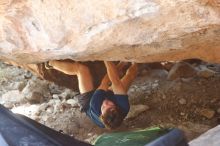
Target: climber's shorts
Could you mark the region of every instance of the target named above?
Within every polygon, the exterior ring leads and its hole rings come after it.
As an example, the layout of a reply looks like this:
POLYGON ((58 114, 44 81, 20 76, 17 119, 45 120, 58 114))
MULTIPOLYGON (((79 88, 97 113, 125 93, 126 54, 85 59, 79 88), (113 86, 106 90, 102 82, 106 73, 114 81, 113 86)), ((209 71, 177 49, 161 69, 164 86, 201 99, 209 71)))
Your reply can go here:
POLYGON ((89 103, 91 98, 93 95, 95 91, 96 90, 93 90, 82 94, 80 94, 75 97, 78 101, 78 103, 80 107, 81 112, 86 112, 86 111, 89 107, 89 103))

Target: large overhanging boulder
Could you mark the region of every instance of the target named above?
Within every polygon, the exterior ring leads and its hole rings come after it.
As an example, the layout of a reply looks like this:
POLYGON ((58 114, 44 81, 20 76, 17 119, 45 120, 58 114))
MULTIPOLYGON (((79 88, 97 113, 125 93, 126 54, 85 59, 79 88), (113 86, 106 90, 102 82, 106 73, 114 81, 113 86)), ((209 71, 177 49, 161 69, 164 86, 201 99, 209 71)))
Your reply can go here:
POLYGON ((70 59, 83 61, 104 60, 118 60, 142 62, 148 62, 168 60, 179 60, 189 58, 199 58, 207 61, 216 62, 220 62, 220 0, 123 0, 49 0, 0 0, 0 59, 7 60, 11 60, 22 63, 37 63, 55 59, 70 59))

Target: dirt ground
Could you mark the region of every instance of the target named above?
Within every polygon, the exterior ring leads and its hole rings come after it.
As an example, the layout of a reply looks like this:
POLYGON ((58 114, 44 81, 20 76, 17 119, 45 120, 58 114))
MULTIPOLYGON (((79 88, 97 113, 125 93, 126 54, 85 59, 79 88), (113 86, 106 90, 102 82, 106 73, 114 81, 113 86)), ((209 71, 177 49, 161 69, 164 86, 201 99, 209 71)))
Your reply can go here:
MULTIPOLYGON (((128 127, 141 128, 148 126, 177 127, 184 130, 189 140, 191 140, 210 128, 216 126, 219 122, 219 113, 215 112, 219 110, 220 102, 220 97, 219 99, 220 91, 220 75, 213 76, 215 77, 207 79, 197 77, 193 78, 188 81, 184 81, 180 79, 174 81, 160 80, 158 82, 158 86, 147 98, 143 99, 140 103, 148 105, 151 108, 137 117, 137 118, 125 121, 128 127), (212 118, 208 118, 201 113, 203 110, 215 113, 212 118)), ((143 79, 139 78, 137 81, 140 87, 143 79)))
MULTIPOLYGON (((162 68, 153 68, 148 66, 142 69, 134 82, 128 92, 131 106, 135 108, 131 108, 132 115, 128 115, 121 127, 113 131, 124 131, 147 128, 156 126, 165 127, 177 127, 184 130, 189 141, 193 139, 211 128, 219 124, 220 120, 220 68, 218 64, 201 63, 196 65, 190 65, 197 71, 204 67, 212 70, 208 75, 199 75, 197 74, 187 78, 181 77, 170 80, 167 79, 170 73, 166 70, 162 68)), ((0 66, 0 103, 6 106, 14 112, 23 114, 31 118, 56 130, 61 131, 78 139, 92 143, 96 137, 103 133, 113 132, 111 131, 99 128, 88 119, 85 114, 80 112, 77 104, 77 100, 74 98, 77 92, 69 90, 38 78, 30 73, 19 68, 1 63, 0 66)))

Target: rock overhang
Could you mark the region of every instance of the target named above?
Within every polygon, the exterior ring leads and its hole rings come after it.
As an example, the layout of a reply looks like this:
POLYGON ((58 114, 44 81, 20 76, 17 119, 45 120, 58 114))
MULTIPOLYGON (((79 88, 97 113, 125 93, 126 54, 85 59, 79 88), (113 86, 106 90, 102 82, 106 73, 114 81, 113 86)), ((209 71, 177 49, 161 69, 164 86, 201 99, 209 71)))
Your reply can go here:
POLYGON ((170 60, 180 60, 190 58, 197 58, 212 62, 220 62, 220 13, 219 0, 206 0, 201 1, 195 0, 190 1, 160 0, 149 0, 145 1, 141 0, 116 1, 112 0, 96 1, 98 0, 74 1, 54 1, 50 0, 44 1, 34 1, 28 0, 14 1, 4 0, 1 2, 0 19, 0 59, 5 60, 11 60, 22 63, 38 63, 50 60, 69 59, 80 61, 111 60, 133 61, 138 62, 150 62, 170 60))

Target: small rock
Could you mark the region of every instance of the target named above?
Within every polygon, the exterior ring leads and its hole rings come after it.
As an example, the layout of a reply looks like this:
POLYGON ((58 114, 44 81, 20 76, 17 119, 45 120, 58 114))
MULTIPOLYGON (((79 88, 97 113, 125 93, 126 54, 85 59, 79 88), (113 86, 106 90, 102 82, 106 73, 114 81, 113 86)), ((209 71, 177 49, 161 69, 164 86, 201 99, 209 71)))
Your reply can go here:
POLYGON ((48 119, 48 115, 44 115, 41 117, 44 122, 46 122, 48 119))
POLYGON ((55 98, 54 103, 58 105, 61 104, 61 100, 57 99, 56 100, 55 98))
POLYGON ((145 105, 131 105, 130 108, 130 110, 126 118, 128 119, 137 117, 139 114, 149 109, 149 106, 145 105))
POLYGON ((163 92, 162 97, 162 99, 166 99, 166 96, 163 92))
POLYGON ((58 99, 53 99, 49 100, 49 101, 47 105, 49 106, 53 106, 54 107, 54 111, 55 113, 58 112, 61 104, 61 101, 58 99))
POLYGON ((72 99, 68 99, 66 102, 66 103, 71 105, 72 106, 77 106, 78 104, 78 102, 76 100, 72 99))
POLYGON ((181 105, 185 105, 186 104, 186 100, 183 98, 182 97, 179 101, 179 102, 181 105))
POLYGON ((197 75, 200 77, 207 78, 214 76, 216 72, 210 69, 209 70, 206 66, 205 69, 203 66, 202 70, 198 71, 197 75))
POLYGON ((36 112, 34 115, 39 117, 42 111, 39 110, 37 111, 36 112))
POLYGON ((52 114, 54 110, 53 106, 49 106, 46 110, 47 113, 52 114))
POLYGON ((69 89, 65 89, 64 92, 63 92, 59 95, 63 98, 61 99, 69 99, 73 97, 78 93, 76 92, 75 92, 69 89))
POLYGON ((132 88, 132 86, 129 90, 129 92, 135 92, 135 88, 132 88))
POLYGON ((167 71, 171 70, 171 68, 176 64, 173 62, 163 62, 161 63, 167 71))
POLYGON ((5 102, 4 106, 9 109, 12 109, 14 105, 10 102, 6 103, 5 102))
POLYGON ((181 111, 180 115, 183 116, 186 114, 182 112, 181 111))
POLYGON ((59 95, 57 94, 53 94, 52 97, 54 99, 59 99, 59 95))
POLYGON ((45 111, 48 106, 48 104, 46 103, 44 103, 40 105, 39 110, 40 111, 45 111))
POLYGON ((144 91, 147 89, 147 86, 141 86, 140 89, 144 91))
POLYGON ((171 117, 169 117, 169 120, 172 122, 175 120, 171 117))
POLYGON ((214 98, 209 102, 212 103, 216 103, 219 99, 218 98, 214 98))
POLYGON ((215 111, 211 109, 203 109, 199 111, 200 115, 201 115, 209 119, 212 119, 214 117, 215 113, 215 111))
POLYGON ((157 82, 153 82, 155 83, 152 83, 151 87, 152 85, 152 89, 154 89, 158 87, 159 83, 157 82))
POLYGON ((188 63, 184 62, 180 62, 176 64, 171 68, 171 69, 168 74, 168 75, 167 79, 170 80, 174 80, 178 78, 186 78, 193 77, 195 76, 197 72, 195 68, 194 70, 194 67, 188 63))
POLYGON ((24 79, 29 79, 33 76, 31 72, 27 71, 24 75, 24 79))

